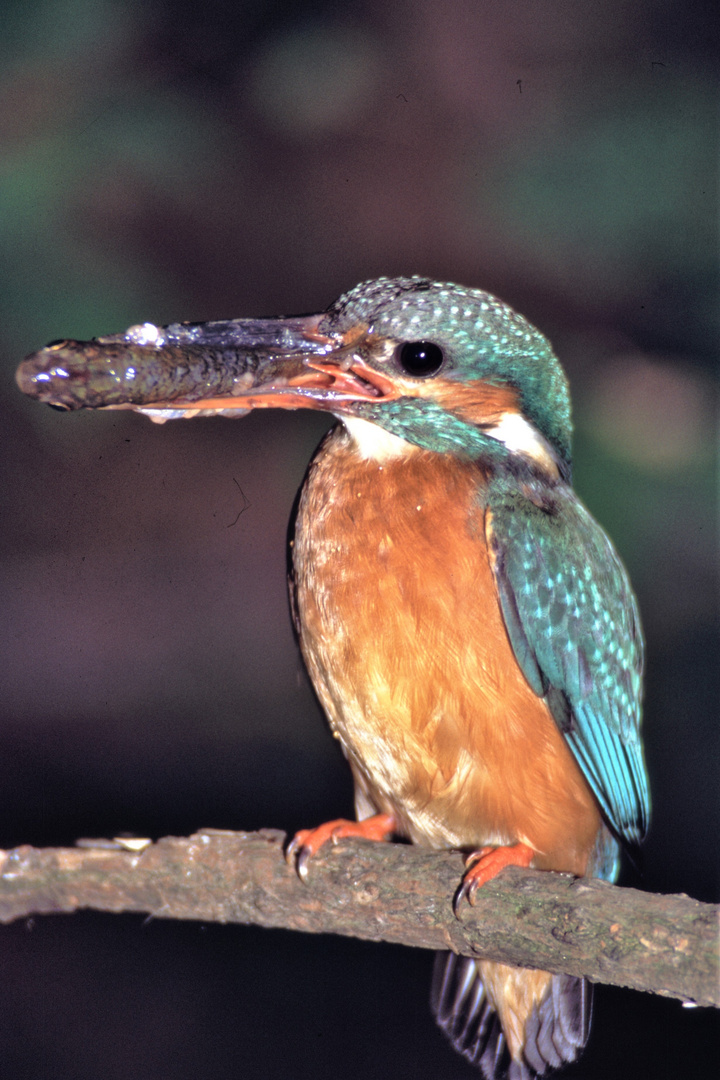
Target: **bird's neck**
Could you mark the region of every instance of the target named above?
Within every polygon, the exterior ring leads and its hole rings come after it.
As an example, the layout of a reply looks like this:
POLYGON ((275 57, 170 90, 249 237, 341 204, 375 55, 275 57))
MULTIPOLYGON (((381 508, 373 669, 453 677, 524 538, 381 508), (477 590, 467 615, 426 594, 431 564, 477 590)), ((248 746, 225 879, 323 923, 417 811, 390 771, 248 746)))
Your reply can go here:
POLYGON ((361 418, 347 417, 343 422, 352 442, 353 448, 361 459, 383 464, 393 460, 403 459, 420 450, 406 440, 388 431, 377 424, 361 418))
POLYGON ((502 494, 512 491, 526 492, 534 503, 541 494, 565 482, 558 471, 554 460, 537 460, 528 454, 503 453, 497 442, 489 440, 493 452, 473 459, 447 453, 443 454, 425 450, 375 423, 360 418, 346 417, 335 431, 342 447, 349 456, 366 463, 385 468, 393 464, 399 466, 421 456, 430 476, 438 470, 443 473, 448 467, 462 472, 468 469, 477 473, 478 483, 502 494))

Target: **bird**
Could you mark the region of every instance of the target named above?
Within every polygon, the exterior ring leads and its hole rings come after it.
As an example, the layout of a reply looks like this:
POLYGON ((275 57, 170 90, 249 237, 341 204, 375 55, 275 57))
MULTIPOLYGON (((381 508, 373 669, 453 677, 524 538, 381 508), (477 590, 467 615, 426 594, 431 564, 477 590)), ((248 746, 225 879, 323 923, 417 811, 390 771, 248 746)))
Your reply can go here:
MULTIPOLYGON (((72 343, 55 343, 42 361, 27 360, 20 388, 64 408, 91 405, 137 408, 157 420, 216 412, 234 415, 266 407, 321 409, 338 419, 315 453, 298 497, 290 543, 292 616, 310 680, 353 774, 356 820, 339 819, 296 833, 286 855, 305 881, 317 850, 341 838, 400 839, 435 849, 458 849, 466 854, 466 870, 454 899, 457 911, 508 864, 617 880, 622 849, 634 852, 646 834, 651 803, 640 735, 644 648, 638 608, 626 571, 610 540, 572 490, 571 403, 567 377, 547 338, 510 306, 481 289, 416 277, 377 278, 354 287, 318 316, 136 328, 104 342, 123 342, 132 356, 122 373, 113 359, 114 398, 105 379, 99 397, 72 366, 72 343), (233 378, 207 375, 189 392, 187 364, 176 394, 167 393, 172 377, 134 386, 148 355, 201 349, 233 378)), ((592 995, 585 979, 439 953, 433 978, 432 1008, 442 1031, 487 1080, 534 1080, 578 1058, 588 1039, 592 995)))

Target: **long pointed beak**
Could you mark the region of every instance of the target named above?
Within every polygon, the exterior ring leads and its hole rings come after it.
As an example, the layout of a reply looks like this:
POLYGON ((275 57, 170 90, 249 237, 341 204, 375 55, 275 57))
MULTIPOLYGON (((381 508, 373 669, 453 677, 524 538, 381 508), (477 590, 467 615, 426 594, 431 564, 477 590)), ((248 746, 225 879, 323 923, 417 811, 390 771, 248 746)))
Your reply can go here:
POLYGON ((367 365, 356 350, 368 327, 360 326, 342 334, 320 328, 327 315, 290 318, 170 324, 164 328, 145 323, 120 334, 97 338, 89 342, 57 341, 24 359, 15 377, 22 392, 61 409, 102 408, 127 408, 150 412, 157 420, 172 416, 217 413, 239 414, 253 408, 271 407, 320 409, 342 414, 353 402, 396 396, 391 380, 367 365))

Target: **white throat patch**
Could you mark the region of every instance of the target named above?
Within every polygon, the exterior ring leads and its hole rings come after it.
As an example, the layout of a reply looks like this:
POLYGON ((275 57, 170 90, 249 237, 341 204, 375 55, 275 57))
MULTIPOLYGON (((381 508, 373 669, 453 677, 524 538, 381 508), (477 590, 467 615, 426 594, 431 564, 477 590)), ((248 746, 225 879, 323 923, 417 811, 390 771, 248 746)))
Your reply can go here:
POLYGON ((350 434, 361 457, 381 463, 394 458, 405 456, 416 448, 405 440, 389 432, 375 423, 356 417, 343 417, 342 421, 350 434))

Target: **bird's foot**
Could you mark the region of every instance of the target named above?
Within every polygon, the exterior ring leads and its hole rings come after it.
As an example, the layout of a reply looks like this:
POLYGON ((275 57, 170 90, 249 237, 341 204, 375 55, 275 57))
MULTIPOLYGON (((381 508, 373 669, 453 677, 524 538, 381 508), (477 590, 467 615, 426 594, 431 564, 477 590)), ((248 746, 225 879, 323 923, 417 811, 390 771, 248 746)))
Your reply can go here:
POLYGON ((467 869, 461 885, 456 894, 453 905, 456 914, 464 897, 470 904, 474 904, 478 888, 494 878, 505 866, 512 865, 528 867, 536 852, 526 844, 520 842, 511 846, 488 846, 471 853, 466 859, 465 864, 467 869))
POLYGON ((360 821, 353 821, 345 819, 335 819, 312 829, 299 830, 287 848, 285 855, 287 862, 291 865, 295 862, 298 874, 304 882, 307 878, 309 860, 325 844, 329 841, 335 844, 343 838, 362 838, 377 841, 387 840, 397 828, 396 819, 390 814, 378 814, 360 821))

